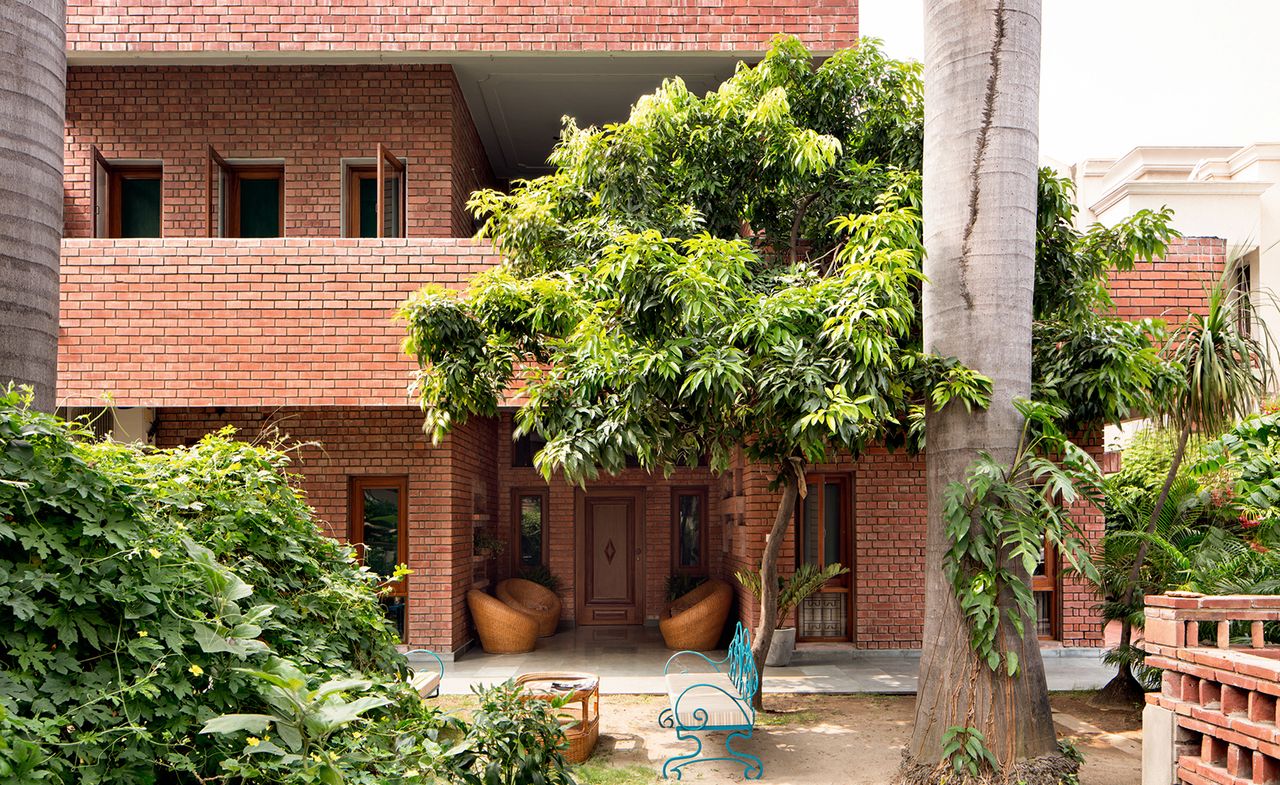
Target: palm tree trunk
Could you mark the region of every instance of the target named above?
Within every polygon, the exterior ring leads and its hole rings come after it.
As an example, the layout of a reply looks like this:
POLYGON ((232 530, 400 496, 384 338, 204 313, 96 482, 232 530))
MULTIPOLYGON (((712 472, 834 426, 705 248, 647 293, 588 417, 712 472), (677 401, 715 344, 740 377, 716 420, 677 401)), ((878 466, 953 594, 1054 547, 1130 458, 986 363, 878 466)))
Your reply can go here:
POLYGON ((62 227, 65 94, 65 3, 61 0, 8 0, 0 5, 0 389, 11 381, 33 386, 35 407, 48 411, 54 408, 57 367, 58 303, 58 275, 62 227))
POLYGON ((797 460, 783 467, 785 482, 773 526, 766 540, 760 567, 761 582, 760 613, 752 645, 752 652, 759 680, 758 688, 753 699, 753 706, 758 711, 763 708, 762 694, 765 659, 778 623, 777 605, 778 593, 778 576, 777 563, 780 550, 790 523, 794 520, 797 499, 802 495, 803 473, 797 460))
MULTIPOLYGON (((988 411, 969 413, 962 406, 928 412, 926 462, 929 496, 925 570, 926 608, 915 723, 900 777, 906 783, 933 782, 944 764, 943 738, 950 727, 979 729, 1006 774, 1016 762, 1045 755, 1060 764, 1034 619, 1024 619, 1024 635, 1017 635, 1010 624, 1001 624, 1000 648, 1017 654, 1022 668, 1015 678, 993 672, 971 652, 967 622, 942 567, 948 543, 943 518, 943 493, 950 483, 961 480, 980 450, 1011 463, 1021 434, 1022 419, 1011 401, 1031 393, 1031 341, 1036 215, 1040 0, 925 0, 925 81, 924 216, 926 255, 922 306, 924 350, 957 359, 993 379, 993 399, 988 411)), ((1012 597, 1003 596, 1001 605, 1014 608, 1012 597)))

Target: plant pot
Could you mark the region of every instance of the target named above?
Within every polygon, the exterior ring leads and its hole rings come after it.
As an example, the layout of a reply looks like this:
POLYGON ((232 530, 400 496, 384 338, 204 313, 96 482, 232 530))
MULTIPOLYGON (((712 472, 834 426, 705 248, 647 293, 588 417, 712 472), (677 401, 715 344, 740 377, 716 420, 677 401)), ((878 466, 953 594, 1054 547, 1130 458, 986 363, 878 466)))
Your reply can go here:
POLYGON ((790 663, 794 652, 796 637, 796 628, 792 627, 776 629, 772 637, 769 649, 766 655, 765 664, 772 667, 787 667, 790 663))

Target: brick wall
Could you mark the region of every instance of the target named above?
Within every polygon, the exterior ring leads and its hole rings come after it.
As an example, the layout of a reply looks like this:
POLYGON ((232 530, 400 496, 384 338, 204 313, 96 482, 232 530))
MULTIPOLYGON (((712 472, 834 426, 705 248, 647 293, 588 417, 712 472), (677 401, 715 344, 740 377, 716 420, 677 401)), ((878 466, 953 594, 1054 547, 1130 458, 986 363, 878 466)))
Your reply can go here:
POLYGON ((465 206, 472 192, 484 188, 498 185, 467 105, 455 78, 452 83, 452 147, 451 172, 453 197, 451 207, 452 235, 458 237, 470 237, 476 228, 471 212, 465 206))
POLYGON ((517 0, 401 0, 392 4, 363 0, 325 0, 300 6, 283 0, 239 4, 222 0, 72 0, 67 7, 67 45, 73 59, 120 53, 148 53, 171 56, 193 52, 252 53, 315 53, 365 51, 422 52, 477 51, 761 51, 776 32, 798 35, 813 49, 824 52, 854 43, 857 37, 857 0, 813 0, 809 2, 777 2, 770 0, 564 0, 531 3, 517 0))
POLYGON ((407 644, 444 651, 454 651, 469 638, 462 590, 469 586, 472 561, 471 514, 481 517, 493 515, 492 424, 474 423, 458 431, 445 446, 433 447, 421 430, 421 413, 413 408, 287 408, 157 409, 155 441, 160 446, 186 445, 227 424, 236 427, 240 438, 252 439, 270 431, 273 425, 289 443, 302 443, 295 456, 295 468, 301 475, 301 487, 328 535, 344 539, 349 535, 349 482, 352 477, 367 475, 395 475, 408 477, 408 522, 409 554, 407 644))
POLYGON ((493 180, 450 67, 442 65, 361 65, 357 66, 257 66, 73 67, 68 70, 65 184, 65 237, 91 237, 90 211, 93 144, 106 159, 161 159, 163 163, 163 236, 168 237, 205 237, 208 233, 206 215, 206 168, 208 144, 225 158, 276 158, 285 160, 285 235, 303 237, 341 237, 342 158, 375 158, 379 142, 407 162, 406 224, 408 237, 471 235, 451 215, 474 187, 493 180))
POLYGON ((1187 311, 1202 308, 1207 291, 1220 277, 1226 261, 1226 241, 1220 238, 1208 237, 1188 237, 1173 242, 1164 258, 1150 263, 1138 263, 1132 271, 1112 273, 1108 287, 1115 306, 1115 313, 1127 319, 1163 318, 1171 325, 1176 324, 1187 311))
POLYGON ((104 394, 112 394, 117 405, 177 406, 224 405, 403 405, 415 364, 399 350, 405 329, 392 318, 405 297, 430 281, 458 288, 494 262, 486 247, 465 239, 374 240, 285 238, 269 240, 192 239, 188 240, 69 240, 63 242, 61 331, 59 345, 59 400, 62 405, 96 405, 104 394))

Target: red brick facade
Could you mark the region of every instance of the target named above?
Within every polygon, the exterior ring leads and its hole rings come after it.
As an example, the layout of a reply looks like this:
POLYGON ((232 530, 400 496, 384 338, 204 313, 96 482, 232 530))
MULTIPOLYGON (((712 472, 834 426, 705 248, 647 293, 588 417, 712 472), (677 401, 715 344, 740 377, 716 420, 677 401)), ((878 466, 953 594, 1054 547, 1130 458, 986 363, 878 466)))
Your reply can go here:
POLYGON ((1173 241, 1165 257, 1150 263, 1138 263, 1132 271, 1114 273, 1110 276, 1109 289, 1117 314, 1127 319, 1162 318, 1173 325, 1188 311, 1202 307, 1208 290, 1221 276, 1226 260, 1226 241, 1220 238, 1208 237, 1190 237, 1173 241))
POLYGON ((405 0, 388 4, 369 0, 327 0, 303 6, 282 0, 240 4, 218 0, 72 0, 67 7, 67 41, 71 59, 100 59, 116 54, 145 54, 170 57, 193 53, 329 54, 346 52, 435 53, 464 52, 586 52, 709 51, 755 53, 764 49, 776 33, 797 35, 814 51, 827 52, 857 41, 857 0, 814 0, 802 3, 765 0, 599 0, 539 2, 512 0, 405 0))
POLYGON ((284 160, 284 235, 292 237, 342 237, 342 159, 375 159, 379 142, 406 162, 405 220, 408 237, 470 236, 470 223, 458 220, 459 208, 474 188, 491 185, 493 179, 450 67, 439 65, 326 65, 322 66, 73 67, 68 70, 64 217, 66 238, 91 237, 92 145, 108 160, 146 159, 163 161, 163 237, 207 237, 208 145, 225 158, 284 160))

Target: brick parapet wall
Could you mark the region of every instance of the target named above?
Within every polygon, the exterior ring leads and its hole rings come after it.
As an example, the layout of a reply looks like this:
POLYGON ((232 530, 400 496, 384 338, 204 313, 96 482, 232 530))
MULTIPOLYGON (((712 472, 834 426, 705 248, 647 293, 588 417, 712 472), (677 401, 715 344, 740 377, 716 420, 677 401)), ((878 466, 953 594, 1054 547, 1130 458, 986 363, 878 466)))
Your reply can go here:
POLYGON ((773 0, 589 0, 528 3, 511 0, 405 0, 391 4, 364 0, 323 0, 303 6, 280 0, 240 5, 212 0, 72 0, 67 7, 67 47, 71 61, 120 54, 166 56, 201 54, 298 56, 353 53, 544 52, 759 52, 777 32, 797 35, 815 51, 828 51, 855 43, 858 31, 857 0, 820 0, 780 3, 773 0))
POLYGON ((375 159, 379 142, 406 162, 406 225, 408 237, 470 236, 470 224, 459 221, 459 209, 474 188, 493 184, 493 177, 451 68, 446 65, 359 65, 279 66, 72 67, 68 69, 64 217, 66 238, 91 237, 92 145, 108 160, 162 160, 162 233, 164 237, 207 237, 207 149, 210 144, 224 158, 281 159, 284 163, 284 235, 292 237, 338 237, 342 235, 342 160, 352 158, 375 159))
POLYGON ((1111 273, 1108 288, 1115 306, 1114 313, 1126 319, 1161 318, 1171 325, 1179 324, 1187 311, 1201 309, 1205 303, 1207 290, 1221 277, 1226 261, 1226 240, 1214 237, 1188 237, 1172 241, 1164 258, 1147 263, 1139 261, 1131 271, 1111 273))
POLYGON ((394 320, 395 311, 408 295, 430 282, 458 289, 495 261, 484 244, 449 238, 393 240, 309 239, 238 240, 201 238, 152 240, 69 240, 63 242, 58 401, 64 405, 100 405, 103 395, 111 395, 118 406, 404 405, 415 364, 399 350, 405 327, 394 320))

